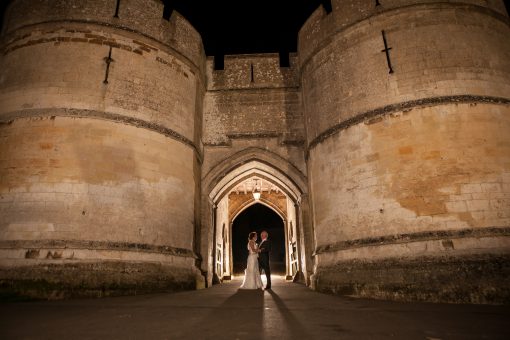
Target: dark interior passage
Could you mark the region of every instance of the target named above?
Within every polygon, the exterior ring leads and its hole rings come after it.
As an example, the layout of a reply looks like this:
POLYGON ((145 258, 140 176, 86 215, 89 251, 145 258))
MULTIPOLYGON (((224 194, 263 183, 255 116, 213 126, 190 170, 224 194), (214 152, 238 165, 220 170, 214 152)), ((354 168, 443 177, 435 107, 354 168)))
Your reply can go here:
POLYGON ((266 230, 269 234, 269 238, 272 243, 272 251, 270 255, 270 265, 273 274, 285 274, 285 242, 284 227, 282 218, 271 209, 261 204, 256 204, 244 210, 234 221, 232 226, 233 268, 234 274, 243 274, 246 267, 246 262, 248 254, 247 246, 248 238, 248 234, 253 231, 257 232, 258 236, 258 242, 260 242, 260 232, 266 230))

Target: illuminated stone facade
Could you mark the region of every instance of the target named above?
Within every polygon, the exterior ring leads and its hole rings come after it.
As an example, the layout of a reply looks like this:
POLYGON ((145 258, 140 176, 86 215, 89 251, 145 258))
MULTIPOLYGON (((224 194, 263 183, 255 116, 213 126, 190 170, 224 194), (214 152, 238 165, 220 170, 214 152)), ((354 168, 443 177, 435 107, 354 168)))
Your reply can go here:
POLYGON ((229 229, 236 215, 254 202, 249 185, 255 180, 265 184, 261 201, 279 214, 285 222, 288 275, 321 291, 377 298, 452 302, 497 303, 509 300, 510 200, 510 24, 502 1, 332 0, 331 14, 319 7, 300 30, 298 52, 290 56, 290 67, 280 67, 277 53, 225 56, 225 70, 214 70, 214 59, 205 57, 199 33, 175 11, 168 20, 162 18, 163 4, 156 0, 122 0, 118 9, 115 0, 61 1, 39 0, 14 0, 7 10, 0 46, 0 279, 3 290, 34 296, 102 295, 199 288, 230 276, 229 229))

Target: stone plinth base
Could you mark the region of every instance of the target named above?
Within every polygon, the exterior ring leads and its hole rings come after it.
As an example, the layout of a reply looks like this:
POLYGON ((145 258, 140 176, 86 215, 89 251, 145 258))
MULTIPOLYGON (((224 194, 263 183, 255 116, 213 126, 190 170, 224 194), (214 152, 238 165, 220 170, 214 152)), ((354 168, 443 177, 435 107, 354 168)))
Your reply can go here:
POLYGON ((38 299, 60 299, 74 297, 101 297, 123 295, 133 295, 157 292, 169 292, 196 289, 201 283, 200 277, 191 269, 180 268, 154 263, 137 263, 109 261, 107 262, 51 264, 11 267, 0 267, 0 298, 5 299, 31 298, 38 299))
POLYGON ((478 255, 461 257, 424 257, 409 259, 389 259, 371 262, 365 261, 348 261, 339 263, 335 266, 319 267, 312 278, 312 288, 318 291, 360 297, 406 301, 417 301, 459 303, 494 304, 510 304, 510 255, 478 255))

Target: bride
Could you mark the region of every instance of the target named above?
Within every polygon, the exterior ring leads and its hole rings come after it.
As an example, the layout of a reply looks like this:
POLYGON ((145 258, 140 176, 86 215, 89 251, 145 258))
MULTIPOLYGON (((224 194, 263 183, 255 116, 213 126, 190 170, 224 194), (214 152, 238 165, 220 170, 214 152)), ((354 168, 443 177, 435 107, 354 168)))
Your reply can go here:
POLYGON ((262 289, 263 286, 259 270, 258 257, 259 250, 258 249, 258 245, 256 244, 257 236, 257 232, 251 232, 249 235, 247 248, 249 252, 245 274, 244 280, 240 288, 243 289, 262 289))

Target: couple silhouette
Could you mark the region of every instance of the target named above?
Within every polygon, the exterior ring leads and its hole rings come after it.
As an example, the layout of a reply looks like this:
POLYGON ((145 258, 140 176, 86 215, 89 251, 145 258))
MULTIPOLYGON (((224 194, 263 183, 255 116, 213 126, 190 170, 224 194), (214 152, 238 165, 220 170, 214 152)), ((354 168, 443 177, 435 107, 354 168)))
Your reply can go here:
POLYGON ((271 289, 270 255, 271 249, 271 243, 268 237, 268 233, 265 231, 261 231, 261 239, 260 244, 256 242, 258 237, 256 232, 252 232, 249 234, 247 248, 249 252, 244 280, 240 288, 243 289, 264 289, 261 277, 261 270, 264 270, 266 277, 266 290, 271 289))

